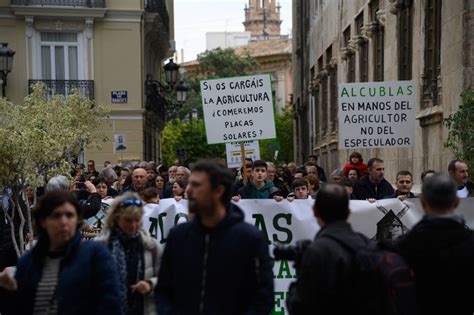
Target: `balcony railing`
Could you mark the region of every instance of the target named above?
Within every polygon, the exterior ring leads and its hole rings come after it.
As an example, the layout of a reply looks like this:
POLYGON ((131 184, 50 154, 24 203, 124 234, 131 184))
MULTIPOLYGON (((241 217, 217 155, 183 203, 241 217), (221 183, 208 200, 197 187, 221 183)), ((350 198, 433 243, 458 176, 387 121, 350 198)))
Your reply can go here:
POLYGON ((166 1, 164 0, 145 0, 145 11, 152 13, 158 13, 160 16, 163 22, 166 32, 170 33, 169 32, 170 26, 170 21, 169 16, 166 5, 166 1))
POLYGON ((68 96, 72 94, 74 89, 78 89, 81 96, 87 97, 92 100, 94 99, 94 80, 28 80, 29 88, 29 93, 31 93, 33 85, 40 82, 45 84, 47 88, 47 92, 51 98, 52 97, 59 94, 60 95, 68 96))
POLYGON ((53 6, 74 7, 97 8, 105 8, 105 0, 11 0, 11 5, 18 6, 53 6))

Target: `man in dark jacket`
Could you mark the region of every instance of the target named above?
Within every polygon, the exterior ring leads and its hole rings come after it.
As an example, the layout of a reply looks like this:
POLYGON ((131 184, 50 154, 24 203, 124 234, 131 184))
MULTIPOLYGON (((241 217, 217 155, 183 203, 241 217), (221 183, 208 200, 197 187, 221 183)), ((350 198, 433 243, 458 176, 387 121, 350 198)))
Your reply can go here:
POLYGON ((317 168, 318 176, 320 180, 320 181, 327 182, 327 180, 324 169, 317 164, 317 156, 313 155, 308 156, 308 160, 305 165, 308 166, 314 166, 317 168))
POLYGON ((457 186, 447 175, 435 174, 425 180, 420 198, 425 214, 424 218, 418 223, 399 242, 399 252, 413 269, 415 275, 417 303, 421 314, 455 314, 460 315, 474 313, 474 302, 470 290, 466 289, 466 285, 474 283, 474 236, 472 231, 466 227, 463 218, 453 213, 459 202, 457 195, 457 186))
POLYGON ((169 234, 162 259, 156 292, 158 313, 162 315, 175 314, 270 314, 273 307, 273 278, 268 251, 268 246, 262 233, 255 227, 243 221, 243 212, 236 206, 230 203, 232 180, 232 175, 224 167, 212 162, 200 162, 194 166, 187 188, 190 213, 194 213, 195 217, 192 221, 176 226, 169 234))
POLYGON ((352 270, 352 254, 339 243, 335 238, 346 244, 352 244, 356 247, 365 245, 367 241, 364 237, 354 232, 347 220, 350 212, 349 207, 349 199, 343 186, 333 184, 327 184, 319 189, 313 209, 316 218, 321 228, 312 242, 303 254, 296 284, 291 287, 287 303, 290 314, 351 314, 353 310, 347 301, 354 292, 346 292, 345 289, 352 270))
POLYGON ((376 199, 374 200, 382 199, 393 194, 394 192, 392 185, 384 178, 384 161, 378 158, 373 158, 368 161, 368 174, 362 177, 359 181, 355 183, 353 189, 353 193, 354 199, 359 200, 376 199))
POLYGON ((399 171, 396 177, 396 188, 397 188, 393 194, 388 196, 384 197, 384 199, 398 198, 400 201, 404 201, 408 198, 416 198, 416 195, 411 192, 411 190, 413 186, 413 178, 412 174, 408 171, 399 171))

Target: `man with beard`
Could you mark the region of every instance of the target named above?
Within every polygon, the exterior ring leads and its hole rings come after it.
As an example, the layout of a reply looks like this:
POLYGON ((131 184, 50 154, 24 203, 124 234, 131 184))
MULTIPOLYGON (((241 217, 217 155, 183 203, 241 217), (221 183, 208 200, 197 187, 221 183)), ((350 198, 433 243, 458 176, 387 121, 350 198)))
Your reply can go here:
POLYGON ((394 192, 392 185, 384 178, 384 174, 385 170, 384 165, 384 161, 378 158, 373 158, 368 161, 368 174, 362 177, 359 181, 355 183, 353 189, 353 193, 354 199, 359 200, 367 200, 370 202, 380 199, 382 199, 393 194, 394 192))
POLYGON ((170 232, 162 259, 156 292, 158 314, 270 314, 273 307, 273 278, 266 241, 263 234, 255 227, 243 221, 244 215, 241 209, 231 202, 232 174, 224 167, 216 163, 205 161, 197 163, 194 167, 188 183, 187 192, 190 213, 194 214, 195 218, 189 222, 178 225, 170 232))

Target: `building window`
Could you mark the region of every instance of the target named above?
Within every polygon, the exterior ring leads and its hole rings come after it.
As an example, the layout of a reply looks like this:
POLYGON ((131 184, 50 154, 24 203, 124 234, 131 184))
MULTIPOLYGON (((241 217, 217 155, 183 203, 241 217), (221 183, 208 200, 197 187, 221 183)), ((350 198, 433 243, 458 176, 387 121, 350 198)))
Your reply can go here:
POLYGON ((320 111, 321 111, 320 115, 321 121, 320 126, 321 124, 321 135, 324 136, 327 134, 328 116, 328 85, 326 69, 325 69, 323 61, 323 55, 318 60, 318 64, 319 76, 321 84, 321 101, 319 105, 320 111))
POLYGON ((40 54, 41 58, 40 67, 41 79, 46 80, 79 80, 80 59, 78 55, 79 52, 78 33, 56 33, 44 32, 40 34, 40 54))
POLYGON ((355 55, 352 50, 348 49, 349 45, 349 42, 351 38, 351 30, 349 25, 344 31, 343 34, 344 41, 344 45, 346 49, 347 71, 347 82, 350 83, 355 82, 355 55))
POLYGON ((311 78, 313 82, 311 97, 313 104, 313 119, 314 139, 314 143, 318 142, 320 138, 319 109, 319 104, 318 100, 319 94, 319 85, 315 82, 316 72, 315 66, 314 65, 311 69, 311 78))
POLYGON ((442 0, 426 0, 425 13, 425 40, 424 63, 423 86, 423 107, 427 107, 439 104, 438 78, 440 74, 440 61, 441 39, 441 8, 442 0))
POLYGON ((413 44, 412 40, 413 24, 413 10, 411 1, 406 1, 403 7, 401 7, 398 13, 398 27, 399 39, 398 43, 399 73, 399 80, 408 80, 412 79, 412 64, 413 44))
POLYGON ((362 29, 364 25, 364 21, 363 12, 361 12, 356 18, 356 32, 358 36, 359 54, 359 82, 368 82, 368 42, 362 36, 362 29))
POLYGON ((326 59, 329 78, 329 110, 330 118, 329 116, 330 124, 330 129, 333 133, 337 128, 337 116, 338 108, 337 97, 338 89, 337 72, 337 68, 336 64, 332 60, 332 45, 326 51, 326 59))
POLYGON ((379 9, 379 0, 372 0, 369 7, 370 9, 370 13, 371 21, 376 23, 374 28, 373 41, 373 54, 374 76, 374 81, 384 81, 384 30, 382 25, 378 21, 377 16, 377 12, 379 9))

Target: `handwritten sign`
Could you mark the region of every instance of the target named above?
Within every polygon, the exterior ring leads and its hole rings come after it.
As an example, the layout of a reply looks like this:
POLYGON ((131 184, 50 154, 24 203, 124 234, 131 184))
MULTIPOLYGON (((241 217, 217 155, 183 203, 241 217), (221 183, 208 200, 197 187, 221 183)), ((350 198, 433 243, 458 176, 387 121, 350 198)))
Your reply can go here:
POLYGON ((416 107, 415 85, 414 81, 389 81, 381 82, 339 84, 339 149, 391 147, 410 147, 414 146, 415 137, 416 107))
POLYGON ((276 136, 271 84, 269 75, 256 75, 254 76, 238 77, 210 80, 204 80, 200 82, 201 88, 204 117, 206 126, 206 131, 208 144, 249 141, 275 138, 276 136))
MULTIPOLYGON (((240 143, 226 143, 226 147, 227 165, 228 168, 240 168, 242 165, 241 148, 240 143)), ((259 141, 249 141, 244 143, 245 153, 245 158, 250 158, 255 161, 256 160, 260 160, 260 154, 259 141)))

